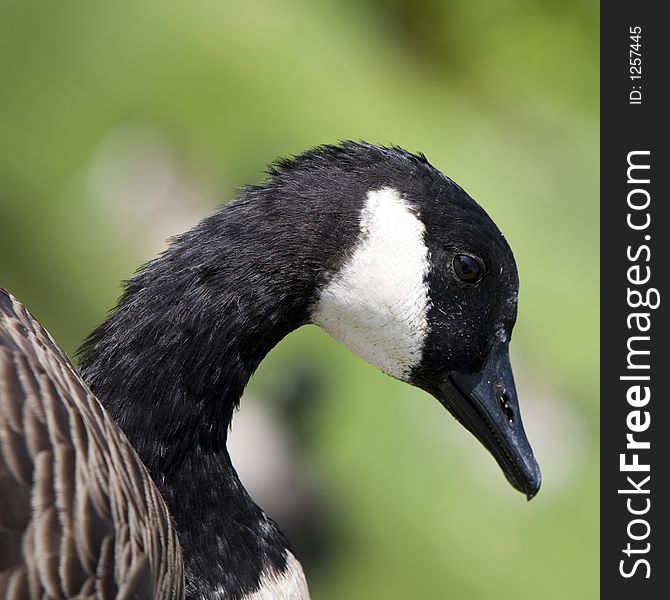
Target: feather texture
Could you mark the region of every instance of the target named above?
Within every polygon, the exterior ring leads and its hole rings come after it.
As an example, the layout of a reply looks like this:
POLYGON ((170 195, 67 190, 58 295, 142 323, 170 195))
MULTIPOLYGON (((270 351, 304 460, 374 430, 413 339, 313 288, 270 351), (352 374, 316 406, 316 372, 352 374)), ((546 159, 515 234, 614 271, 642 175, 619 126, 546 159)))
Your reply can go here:
POLYGON ((183 593, 191 600, 297 600, 309 597, 302 571, 279 527, 251 500, 235 471, 226 447, 228 429, 246 384, 267 353, 288 333, 313 321, 385 372, 433 394, 492 451, 515 487, 533 496, 541 479, 518 415, 510 428, 510 396, 516 403, 507 346, 516 317, 518 278, 512 251, 491 219, 464 190, 429 164, 423 156, 364 143, 344 142, 337 146, 322 146, 274 164, 265 183, 243 189, 240 196, 174 240, 164 253, 140 268, 105 321, 91 334, 79 352, 81 378, 48 335, 9 294, 0 292, 0 597, 66 598, 179 598, 183 593), (485 273, 475 285, 466 282, 454 271, 454 258, 462 254, 477 260, 485 273), (180 551, 166 506, 170 509, 184 554, 184 583, 180 551))
POLYGON ((183 565, 178 541, 165 503, 133 448, 82 380, 63 351, 17 300, 0 288, 0 599, 39 598, 183 598, 183 565))

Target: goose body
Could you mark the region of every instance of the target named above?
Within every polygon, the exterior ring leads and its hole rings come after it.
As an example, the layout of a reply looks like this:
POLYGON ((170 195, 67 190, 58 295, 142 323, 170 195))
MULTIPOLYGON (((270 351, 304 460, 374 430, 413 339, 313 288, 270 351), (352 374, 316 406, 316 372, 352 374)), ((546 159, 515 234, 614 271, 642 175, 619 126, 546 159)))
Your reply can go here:
POLYGON ((30 598, 183 598, 183 566, 177 536, 159 492, 133 448, 79 376, 64 353, 18 301, 0 288, 0 599, 15 600, 30 598))
MULTIPOLYGON (((430 165, 423 156, 363 143, 345 142, 337 146, 322 146, 274 165, 265 184, 245 189, 239 197, 175 240, 165 253, 145 265, 127 284, 117 306, 80 349, 80 376, 57 347, 30 335, 17 344, 12 334, 3 333, 1 389, 3 418, 0 422, 0 465, 11 465, 15 444, 31 445, 27 427, 16 429, 14 413, 41 415, 52 408, 34 403, 46 393, 55 404, 83 414, 73 420, 102 434, 97 450, 114 474, 119 462, 133 465, 122 472, 131 487, 118 494, 114 478, 99 492, 97 465, 78 461, 79 469, 94 475, 67 479, 68 497, 88 492, 114 500, 119 495, 139 514, 110 521, 107 532, 135 540, 132 550, 122 549, 144 568, 142 597, 180 597, 181 565, 174 536, 176 530, 183 557, 186 598, 301 600, 309 597, 302 570, 283 534, 247 494, 232 465, 226 447, 227 432, 246 383, 267 353, 287 334, 306 323, 319 325, 338 341, 387 374, 430 392, 489 449, 512 485, 532 498, 540 486, 540 474, 523 430, 508 355, 509 338, 516 318, 518 279, 512 252, 492 220, 461 188, 430 165), (35 359, 34 371, 47 382, 67 376, 68 385, 51 390, 11 386, 15 364, 35 359), (84 418, 89 411, 97 414, 94 422, 84 418)), ((28 570, 41 559, 37 547, 25 544, 36 509, 35 499, 14 524, 13 566, 0 564, 0 587, 10 567, 28 570)), ((29 456, 30 472, 20 473, 24 497, 41 498, 43 471, 34 467, 43 452, 54 452, 62 441, 53 435, 29 456)), ((48 597, 58 597, 47 585, 63 585, 61 551, 51 581, 38 580, 48 597)), ((2 329, 19 310, 15 301, 4 295, 2 329)), ((134 578, 114 565, 115 595, 134 578)), ((0 483, 10 490, 10 502, 21 503, 14 491, 15 471, 0 483)), ((85 451, 70 432, 70 453, 75 459, 85 451)), ((75 554, 81 541, 72 534, 61 546, 75 554)), ((69 534, 82 512, 60 527, 69 534)), ((46 493, 43 504, 58 507, 58 500, 46 493)), ((40 328, 23 313, 29 330, 40 328)), ((88 561, 105 563, 101 551, 88 561)))

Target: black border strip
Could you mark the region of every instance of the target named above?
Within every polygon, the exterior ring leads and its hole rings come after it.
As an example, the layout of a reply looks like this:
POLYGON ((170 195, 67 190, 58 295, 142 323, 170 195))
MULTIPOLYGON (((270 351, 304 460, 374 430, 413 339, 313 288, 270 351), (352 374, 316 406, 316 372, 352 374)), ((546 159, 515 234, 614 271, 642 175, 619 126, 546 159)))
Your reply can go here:
POLYGON ((670 377, 670 363, 666 362, 665 351, 670 344, 666 305, 670 300, 667 283, 670 266, 670 232, 665 231, 668 221, 670 162, 668 154, 670 90, 670 27, 662 16, 663 2, 614 2, 601 4, 601 598, 610 599, 622 598, 640 600, 668 598, 670 585, 670 393, 666 382, 670 377), (661 305, 655 309, 631 306, 639 301, 636 291, 655 305, 657 289, 661 305), (650 471, 627 471, 621 468, 621 454, 628 465, 637 461, 650 471), (650 442, 649 449, 627 447, 627 433, 638 443, 650 442), (640 28, 639 48, 635 49, 635 33, 640 28), (629 162, 650 168, 634 168, 628 173, 629 162), (650 400, 644 401, 647 387, 650 400), (650 323, 649 331, 639 331, 650 323))

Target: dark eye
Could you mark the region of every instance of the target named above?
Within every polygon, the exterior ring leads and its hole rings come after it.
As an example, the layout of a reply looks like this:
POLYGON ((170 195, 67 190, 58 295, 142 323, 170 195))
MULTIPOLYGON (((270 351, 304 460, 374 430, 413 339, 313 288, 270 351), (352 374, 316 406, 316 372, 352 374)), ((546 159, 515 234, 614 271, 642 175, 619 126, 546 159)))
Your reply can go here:
POLYGON ((483 270, 479 260, 469 255, 460 254, 454 256, 452 263, 455 274, 461 281, 472 284, 476 283, 481 278, 483 270))

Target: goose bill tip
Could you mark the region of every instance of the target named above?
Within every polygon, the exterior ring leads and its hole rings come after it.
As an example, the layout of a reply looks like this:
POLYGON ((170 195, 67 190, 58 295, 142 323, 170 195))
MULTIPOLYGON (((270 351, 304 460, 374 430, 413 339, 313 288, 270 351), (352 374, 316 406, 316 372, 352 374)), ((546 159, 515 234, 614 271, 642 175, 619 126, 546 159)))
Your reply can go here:
POLYGON ((480 370, 473 373, 450 372, 440 387, 438 399, 480 442, 495 458, 510 484, 530 500, 536 496, 541 486, 541 472, 526 435, 521 418, 515 385, 510 364, 507 343, 493 350, 480 370))

